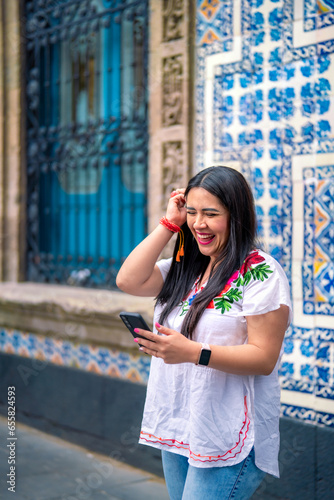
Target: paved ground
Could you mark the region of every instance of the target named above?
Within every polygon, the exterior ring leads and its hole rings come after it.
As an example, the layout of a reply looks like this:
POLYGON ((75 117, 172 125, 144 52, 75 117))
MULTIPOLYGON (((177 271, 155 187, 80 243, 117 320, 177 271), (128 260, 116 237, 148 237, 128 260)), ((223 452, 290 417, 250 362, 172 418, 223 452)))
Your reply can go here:
POLYGON ((126 465, 104 456, 92 452, 35 429, 19 423, 16 424, 16 440, 10 441, 8 433, 7 419, 0 415, 0 496, 1 500, 13 499, 18 500, 155 500, 169 500, 168 494, 163 480, 150 474, 126 465), (8 484, 10 468, 8 460, 15 455, 15 493, 8 491, 8 484))

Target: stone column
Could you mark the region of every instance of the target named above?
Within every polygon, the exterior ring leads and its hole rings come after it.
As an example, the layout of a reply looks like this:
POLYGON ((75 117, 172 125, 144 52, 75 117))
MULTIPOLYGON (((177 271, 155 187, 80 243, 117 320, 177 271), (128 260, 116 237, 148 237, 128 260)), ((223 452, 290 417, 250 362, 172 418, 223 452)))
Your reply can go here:
POLYGON ((25 152, 25 116, 23 102, 23 68, 24 46, 21 33, 22 19, 21 4, 20 0, 0 0, 0 154, 0 281, 22 281, 24 277, 25 245, 25 164, 24 160, 25 152))
POLYGON ((158 224, 160 217, 164 214, 168 198, 173 188, 185 186, 192 173, 192 124, 193 120, 192 99, 193 77, 192 79, 195 14, 190 0, 151 0, 150 11, 150 27, 149 104, 150 112, 149 121, 150 125, 149 162, 149 228, 150 232, 158 224))

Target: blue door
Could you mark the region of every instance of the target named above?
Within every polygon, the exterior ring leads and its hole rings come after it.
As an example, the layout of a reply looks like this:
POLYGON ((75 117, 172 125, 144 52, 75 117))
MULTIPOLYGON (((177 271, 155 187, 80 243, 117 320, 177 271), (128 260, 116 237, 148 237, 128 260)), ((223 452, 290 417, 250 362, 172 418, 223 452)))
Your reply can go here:
POLYGON ((60 3, 44 11, 30 5, 27 15, 27 43, 28 77, 27 89, 28 113, 28 280, 105 287, 115 286, 115 276, 123 260, 146 234, 147 134, 147 1, 132 2, 91 0, 60 3))

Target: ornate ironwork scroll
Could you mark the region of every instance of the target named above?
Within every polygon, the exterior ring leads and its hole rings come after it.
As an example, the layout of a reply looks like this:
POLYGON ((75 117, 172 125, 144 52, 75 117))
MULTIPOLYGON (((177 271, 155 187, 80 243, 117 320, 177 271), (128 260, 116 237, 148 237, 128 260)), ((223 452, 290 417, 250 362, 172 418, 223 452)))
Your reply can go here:
POLYGON ((26 3, 27 97, 27 145, 28 229, 27 280, 113 288, 120 264, 132 249, 146 234, 146 198, 148 130, 147 121, 148 0, 41 0, 26 3))

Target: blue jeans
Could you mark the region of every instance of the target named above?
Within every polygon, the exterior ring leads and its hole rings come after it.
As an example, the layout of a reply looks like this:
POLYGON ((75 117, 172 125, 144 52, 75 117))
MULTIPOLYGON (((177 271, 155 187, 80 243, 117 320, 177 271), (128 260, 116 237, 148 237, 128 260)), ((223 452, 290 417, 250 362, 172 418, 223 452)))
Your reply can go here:
POLYGON ((254 461, 254 449, 252 449, 249 455, 241 462, 233 466, 214 467, 206 468, 199 468, 189 465, 187 457, 162 450, 162 461, 164 474, 169 495, 171 500, 249 500, 264 478, 266 473, 257 468, 254 461))

